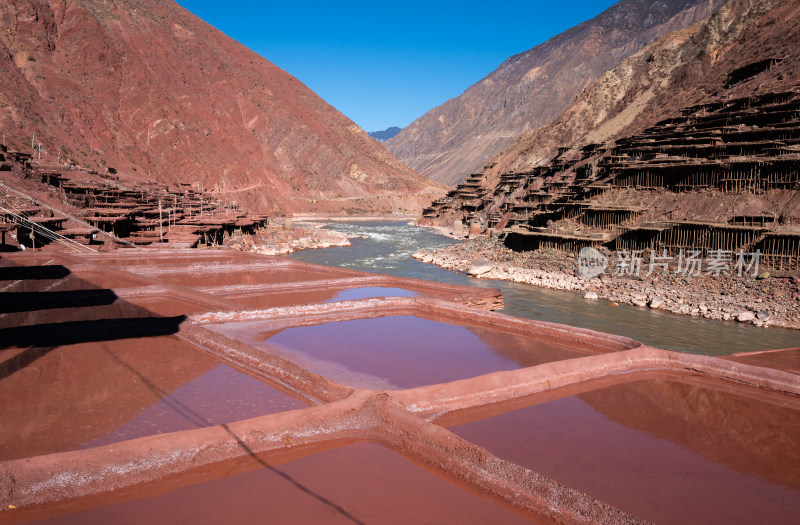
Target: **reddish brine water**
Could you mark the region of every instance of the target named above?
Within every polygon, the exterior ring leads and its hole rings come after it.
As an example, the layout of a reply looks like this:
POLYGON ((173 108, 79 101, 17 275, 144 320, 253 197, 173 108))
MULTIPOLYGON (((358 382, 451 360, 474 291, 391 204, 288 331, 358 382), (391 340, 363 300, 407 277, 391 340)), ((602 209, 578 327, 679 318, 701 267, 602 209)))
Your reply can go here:
POLYGON ((144 436, 223 424, 269 414, 305 408, 309 405, 261 381, 224 364, 219 364, 214 368, 170 392, 156 402, 145 408, 134 417, 106 434, 85 444, 82 448, 89 448, 144 436))
POLYGON ((197 303, 171 297, 141 297, 120 299, 110 290, 97 289, 82 295, 76 302, 85 300, 87 304, 96 303, 109 303, 59 308, 52 308, 6 313, 0 317, 0 329, 22 326, 32 326, 59 323, 152 317, 171 317, 208 311, 213 308, 197 303))
MULTIPOLYGON (((253 471, 183 488, 164 494, 95 508, 45 520, 40 523, 69 524, 87 523, 148 524, 292 523, 303 524, 407 524, 412 523, 463 524, 505 524, 530 523, 529 519, 502 504, 471 493, 443 479, 392 451, 375 444, 358 443, 341 448, 325 451, 290 463, 275 466, 267 465, 253 471)), ((103 505, 102 497, 92 504, 103 505)))
POLYGON ((18 279, 12 280, 0 279, 0 292, 41 292, 70 291, 92 289, 112 289, 143 286, 149 284, 142 280, 107 275, 99 272, 92 272, 70 273, 65 267, 61 267, 65 273, 64 277, 49 279, 18 279))
POLYGON ((252 376, 239 371, 172 335, 64 345, 52 348, 13 348, 2 351, 0 364, 7 374, 0 382, 0 421, 14 423, 0 425, 0 461, 100 445, 148 435, 209 426, 308 406, 300 401, 252 376))
POLYGON ((190 272, 185 271, 148 274, 148 277, 161 282, 192 287, 211 287, 241 285, 274 284, 328 279, 338 277, 324 271, 304 270, 289 268, 272 268, 268 269, 256 267, 249 271, 239 270, 228 271, 211 266, 205 269, 199 267, 196 271, 190 272))
POLYGON ((663 380, 653 380, 614 386, 519 409, 474 422, 451 427, 452 431, 502 458, 545 475, 625 511, 658 523, 795 523, 800 512, 800 450, 797 446, 797 433, 800 428, 800 409, 710 388, 663 380))
POLYGON ((422 295, 418 292, 404 288, 376 286, 372 287, 338 288, 313 289, 308 291, 298 291, 267 293, 245 294, 239 295, 233 294, 226 297, 249 308, 259 309, 341 301, 385 297, 416 297, 422 295))
POLYGON ((308 326, 274 328, 274 323, 257 321, 214 326, 209 328, 269 352, 274 352, 330 379, 355 386, 379 389, 409 388, 463 379, 498 371, 515 369, 553 361, 589 355, 592 350, 576 344, 564 345, 537 338, 530 334, 525 336, 497 329, 480 326, 465 326, 443 321, 413 316, 391 316, 331 322, 308 326))
POLYGON ((195 266, 199 268, 251 261, 262 259, 253 254, 244 254, 232 251, 213 251, 195 250, 194 252, 178 251, 171 253, 167 250, 153 249, 133 255, 124 252, 117 257, 111 258, 98 258, 95 262, 102 265, 129 267, 133 269, 137 267, 160 268, 184 268, 188 265, 195 266))
POLYGON ((791 348, 772 351, 768 351, 743 355, 727 357, 726 359, 753 365, 772 368, 797 374, 800 374, 800 348, 791 348))

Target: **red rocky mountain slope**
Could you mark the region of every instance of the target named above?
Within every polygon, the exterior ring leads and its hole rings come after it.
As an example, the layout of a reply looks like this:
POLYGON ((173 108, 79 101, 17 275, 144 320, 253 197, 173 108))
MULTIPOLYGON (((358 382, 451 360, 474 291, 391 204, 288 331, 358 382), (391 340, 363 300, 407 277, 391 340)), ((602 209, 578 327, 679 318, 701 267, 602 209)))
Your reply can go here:
MULTIPOLYGON (((507 148, 522 132, 545 125, 560 115, 583 89, 621 61, 664 35, 703 20, 723 4, 726 0, 622 0, 595 18, 554 37, 542 44, 506 60, 499 68, 455 98, 423 115, 385 144, 391 153, 424 176, 449 184, 460 183, 468 174, 481 170, 491 157, 507 148)), ((492 38, 489 33, 478 38, 492 38)))
POLYGON ((732 0, 706 22, 669 35, 627 59, 579 95, 576 101, 557 119, 547 126, 523 134, 505 151, 493 159, 485 181, 490 185, 504 172, 522 171, 545 164, 557 154, 557 148, 578 148, 589 143, 600 143, 637 133, 661 120, 678 115, 681 108, 724 100, 798 89, 800 65, 800 3, 793 1, 767 0, 732 0), (739 69, 747 75, 747 68, 772 58, 777 62, 733 84, 731 75, 739 69))
POLYGON ((229 200, 266 212, 412 212, 440 189, 393 158, 380 144, 293 77, 168 0, 5 0, 0 5, 0 130, 9 146, 29 151, 32 133, 41 142, 50 161, 59 155, 83 166, 112 166, 121 172, 166 182, 195 182, 229 200))
POLYGON ((800 117, 800 2, 783 0, 731 0, 706 21, 671 34, 631 56, 584 91, 563 115, 545 127, 522 134, 513 145, 492 159, 484 173, 476 174, 424 211, 425 221, 450 225, 456 220, 505 230, 507 246, 524 251, 542 246, 574 252, 588 246, 619 250, 703 249, 728 251, 760 250, 763 262, 778 271, 796 271, 800 266, 800 117))

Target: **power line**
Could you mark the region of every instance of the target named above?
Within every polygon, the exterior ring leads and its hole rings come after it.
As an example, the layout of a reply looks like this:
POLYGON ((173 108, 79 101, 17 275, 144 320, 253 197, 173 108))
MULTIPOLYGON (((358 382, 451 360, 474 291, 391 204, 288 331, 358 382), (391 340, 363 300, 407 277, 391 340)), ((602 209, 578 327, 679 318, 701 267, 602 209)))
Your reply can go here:
MULTIPOLYGON (((37 206, 46 208, 58 215, 63 216, 80 224, 87 228, 96 229, 96 228, 87 222, 66 212, 55 208, 32 197, 1 182, 0 183, 0 187, 5 189, 31 201, 37 206)), ((140 247, 129 241, 120 238, 112 234, 99 229, 98 230, 98 234, 103 235, 118 243, 124 244, 137 249, 140 249, 140 247)))
POLYGON ((94 253, 98 252, 91 248, 59 234, 52 230, 37 222, 33 221, 22 215, 18 214, 7 208, 0 206, 0 209, 7 215, 13 218, 18 225, 30 228, 32 232, 36 232, 42 236, 52 241, 61 242, 74 249, 79 248, 94 253))

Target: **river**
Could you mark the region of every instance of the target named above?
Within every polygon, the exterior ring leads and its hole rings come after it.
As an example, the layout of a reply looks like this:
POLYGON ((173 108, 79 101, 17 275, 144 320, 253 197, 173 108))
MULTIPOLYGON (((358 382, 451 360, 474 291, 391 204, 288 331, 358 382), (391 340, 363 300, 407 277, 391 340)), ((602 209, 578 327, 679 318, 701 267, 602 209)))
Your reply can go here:
POLYGON ((413 259, 410 255, 421 249, 435 249, 457 242, 452 239, 435 233, 428 229, 401 222, 347 222, 329 224, 328 228, 365 237, 352 239, 352 246, 300 251, 290 255, 295 259, 319 264, 469 286, 499 288, 504 294, 505 308, 499 312, 512 316, 566 324, 626 336, 659 348, 709 355, 724 355, 733 353, 800 346, 800 331, 775 328, 763 328, 732 322, 713 321, 627 305, 611 306, 607 301, 587 301, 579 294, 496 280, 472 278, 463 273, 445 269, 413 259))

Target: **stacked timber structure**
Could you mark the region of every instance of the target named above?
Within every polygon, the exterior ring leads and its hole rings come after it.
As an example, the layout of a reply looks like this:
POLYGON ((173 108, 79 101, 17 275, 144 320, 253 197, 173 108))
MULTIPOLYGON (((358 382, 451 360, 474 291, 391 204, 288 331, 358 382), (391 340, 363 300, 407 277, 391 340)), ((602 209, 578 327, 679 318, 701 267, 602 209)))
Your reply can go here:
POLYGON ((726 100, 684 108, 676 117, 661 121, 637 134, 605 144, 590 144, 572 148, 560 148, 550 163, 527 171, 501 174, 495 186, 484 184, 484 174, 476 174, 424 211, 424 223, 446 225, 454 221, 478 222, 482 228, 503 231, 506 245, 515 250, 552 249, 575 251, 587 246, 604 247, 610 250, 650 250, 674 254, 682 250, 738 252, 761 250, 762 262, 775 269, 797 271, 800 265, 800 93, 793 91, 726 100))
POLYGON ((123 181, 112 168, 106 173, 74 167, 42 166, 32 162, 29 155, 10 151, 2 145, 4 171, 9 172, 0 186, 0 229, 3 246, 21 248, 39 248, 59 239, 88 246, 110 242, 130 246, 166 243, 176 247, 220 246, 226 236, 236 233, 251 234, 268 223, 267 216, 244 213, 236 205, 226 204, 190 183, 181 183, 173 187, 150 181, 123 181), (20 190, 22 186, 38 187, 58 202, 47 204, 20 190))

